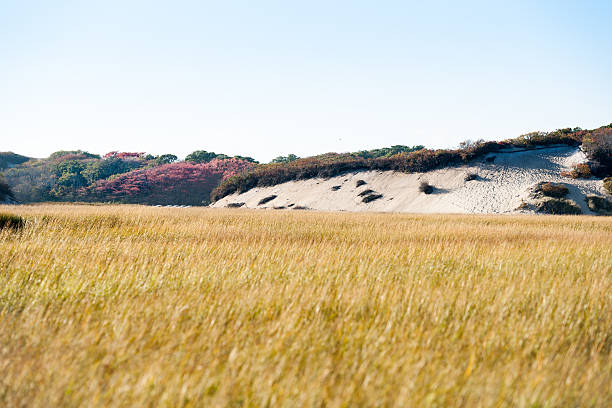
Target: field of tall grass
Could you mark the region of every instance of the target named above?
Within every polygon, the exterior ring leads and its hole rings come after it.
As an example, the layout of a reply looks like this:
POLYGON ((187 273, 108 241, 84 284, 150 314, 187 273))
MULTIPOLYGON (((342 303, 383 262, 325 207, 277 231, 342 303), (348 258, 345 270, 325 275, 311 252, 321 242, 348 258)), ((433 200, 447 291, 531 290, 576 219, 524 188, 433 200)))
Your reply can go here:
POLYGON ((612 221, 611 217, 410 215, 155 208, 135 206, 39 205, 0 208, 0 212, 23 216, 25 225, 0 230, 0 406, 21 407, 74 406, 328 406, 455 407, 514 406, 521 407, 612 406, 612 221))

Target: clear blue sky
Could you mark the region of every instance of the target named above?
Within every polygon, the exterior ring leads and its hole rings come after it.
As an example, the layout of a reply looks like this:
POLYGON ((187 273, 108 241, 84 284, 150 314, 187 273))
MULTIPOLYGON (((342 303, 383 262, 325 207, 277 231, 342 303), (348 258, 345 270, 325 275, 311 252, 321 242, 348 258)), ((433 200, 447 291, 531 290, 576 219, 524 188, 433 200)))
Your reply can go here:
POLYGON ((399 144, 451 147, 468 138, 503 139, 534 130, 553 130, 560 127, 595 127, 612 122, 612 1, 345 1, 263 1, 179 1, 1 0, 0 5, 0 151, 10 150, 41 158, 59 149, 83 149, 98 153, 116 150, 185 155, 196 149, 252 156, 264 162, 280 154, 294 153, 302 156, 331 151, 349 151, 399 144))

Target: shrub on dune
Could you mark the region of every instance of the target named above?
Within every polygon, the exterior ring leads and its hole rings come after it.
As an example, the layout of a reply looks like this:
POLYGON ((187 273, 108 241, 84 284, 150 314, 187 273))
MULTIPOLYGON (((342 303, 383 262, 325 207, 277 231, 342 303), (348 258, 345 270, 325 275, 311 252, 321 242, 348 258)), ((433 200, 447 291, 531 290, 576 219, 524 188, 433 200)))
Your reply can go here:
POLYGON ((433 192, 434 188, 434 187, 427 182, 424 181, 420 183, 419 187, 419 191, 425 194, 430 194, 433 192))

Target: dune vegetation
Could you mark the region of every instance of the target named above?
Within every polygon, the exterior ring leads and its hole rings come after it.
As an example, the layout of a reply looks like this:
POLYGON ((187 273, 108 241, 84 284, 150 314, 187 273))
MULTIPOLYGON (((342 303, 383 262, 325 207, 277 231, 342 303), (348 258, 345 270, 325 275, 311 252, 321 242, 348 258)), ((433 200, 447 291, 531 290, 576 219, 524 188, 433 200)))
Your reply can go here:
POLYGON ((411 215, 158 208, 135 206, 55 205, 0 207, 1 213, 20 216, 26 221, 21 228, 0 229, 0 406, 398 406, 539 406, 610 406, 612 402, 612 220, 604 217, 411 215))

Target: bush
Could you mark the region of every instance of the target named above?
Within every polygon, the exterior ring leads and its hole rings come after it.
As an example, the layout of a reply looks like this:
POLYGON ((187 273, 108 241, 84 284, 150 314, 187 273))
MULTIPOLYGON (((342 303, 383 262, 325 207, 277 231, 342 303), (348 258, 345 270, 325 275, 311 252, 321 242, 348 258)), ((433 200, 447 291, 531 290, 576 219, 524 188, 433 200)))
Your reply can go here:
POLYGON ((17 230, 23 228, 25 221, 22 217, 16 215, 0 213, 0 230, 6 229, 10 229, 17 230))
POLYGON ((420 183, 419 187, 419 191, 425 194, 430 194, 434 191, 434 187, 432 186, 428 183, 424 181, 420 183))
POLYGON ((575 179, 588 179, 592 177, 591 169, 589 165, 585 163, 574 165, 571 171, 567 172, 561 172, 561 176, 565 177, 569 177, 575 179))
POLYGON ((243 202, 238 202, 234 203, 231 203, 227 204, 226 208, 239 208, 245 205, 245 203, 243 202))
POLYGON ((478 175, 475 173, 468 173, 465 177, 464 179, 466 182, 469 181, 477 180, 478 179, 478 175))
POLYGON ((573 201, 565 199, 553 198, 548 198, 535 204, 535 210, 541 213, 559 215, 575 215, 582 214, 580 207, 573 201))
POLYGON ((582 148, 589 159, 597 163, 593 167, 597 170, 596 175, 603 177, 612 175, 612 128, 606 126, 586 133, 583 138, 582 148))
POLYGON ((608 215, 612 214, 612 202, 603 197, 597 196, 587 196, 586 201, 589 208, 593 211, 601 214, 608 215))
POLYGON ((267 203, 277 198, 277 195, 270 195, 272 196, 268 196, 262 199, 258 202, 258 205, 262 205, 267 203))
POLYGON ((375 200, 382 198, 383 196, 382 194, 372 193, 374 194, 369 194, 364 197, 363 196, 362 202, 364 203, 368 203, 375 200))
POLYGON ((548 182, 538 183, 534 189, 534 193, 538 194, 538 193, 544 196, 556 198, 561 198, 566 196, 569 192, 568 188, 564 185, 555 183, 548 182))
POLYGON ((358 196, 365 196, 369 194, 374 193, 374 190, 368 189, 367 189, 363 191, 358 194, 358 196))
POLYGON ((603 180, 603 184, 605 191, 606 189, 608 193, 612 195, 612 177, 608 177, 603 180))
POLYGON ((364 182, 366 181, 359 179, 361 180, 357 180, 356 183, 356 187, 359 187, 368 183, 364 182))

